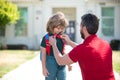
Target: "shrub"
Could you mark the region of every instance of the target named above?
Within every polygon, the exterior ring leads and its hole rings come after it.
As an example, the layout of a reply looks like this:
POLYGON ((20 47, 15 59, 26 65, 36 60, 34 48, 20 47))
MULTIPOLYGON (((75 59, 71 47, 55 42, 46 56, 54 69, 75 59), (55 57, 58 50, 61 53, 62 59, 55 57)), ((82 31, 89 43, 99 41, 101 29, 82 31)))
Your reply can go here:
POLYGON ((119 40, 113 39, 115 40, 111 40, 110 45, 113 51, 114 50, 120 50, 120 40, 119 40))
POLYGON ((24 50, 28 49, 28 46, 23 44, 6 44, 8 45, 5 45, 1 48, 5 49, 12 50, 22 50, 20 49, 24 50))

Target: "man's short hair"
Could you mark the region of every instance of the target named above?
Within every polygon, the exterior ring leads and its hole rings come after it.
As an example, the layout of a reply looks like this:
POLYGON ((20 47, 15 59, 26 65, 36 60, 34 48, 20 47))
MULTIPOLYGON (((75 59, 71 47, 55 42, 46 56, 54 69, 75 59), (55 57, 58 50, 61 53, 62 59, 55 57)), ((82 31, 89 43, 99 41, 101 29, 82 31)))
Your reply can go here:
POLYGON ((82 26, 86 26, 87 30, 89 34, 96 34, 98 30, 99 24, 99 19, 93 14, 89 14, 91 13, 87 14, 86 14, 81 17, 82 21, 81 19, 81 24, 82 26))

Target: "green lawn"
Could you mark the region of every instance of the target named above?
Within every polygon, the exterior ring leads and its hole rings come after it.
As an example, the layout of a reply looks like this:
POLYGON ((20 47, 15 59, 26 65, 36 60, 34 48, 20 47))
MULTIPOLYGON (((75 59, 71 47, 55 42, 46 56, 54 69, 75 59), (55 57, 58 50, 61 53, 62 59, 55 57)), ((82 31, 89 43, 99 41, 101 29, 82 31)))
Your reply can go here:
POLYGON ((113 67, 115 71, 119 73, 120 76, 120 51, 113 51, 113 67))
POLYGON ((29 60, 35 57, 37 54, 35 54, 35 51, 23 50, 0 50, 0 78, 5 74, 19 66, 21 64, 27 61, 28 60, 29 60))

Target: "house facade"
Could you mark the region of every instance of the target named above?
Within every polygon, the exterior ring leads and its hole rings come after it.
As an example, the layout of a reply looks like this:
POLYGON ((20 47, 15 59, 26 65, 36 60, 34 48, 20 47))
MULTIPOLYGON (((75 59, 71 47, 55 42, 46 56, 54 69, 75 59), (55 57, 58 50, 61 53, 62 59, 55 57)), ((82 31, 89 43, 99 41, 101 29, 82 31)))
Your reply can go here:
POLYGON ((51 15, 58 11, 62 11, 65 15, 67 19, 69 22, 69 26, 66 28, 65 33, 69 35, 69 36, 72 40, 78 42, 76 43, 80 43, 84 40, 81 39, 79 29, 80 31, 80 26, 81 16, 86 13, 92 13, 96 15, 100 20, 98 35, 100 37, 108 41, 109 42, 113 39, 119 39, 120 41, 120 23, 120 0, 9 0, 7 1, 11 1, 17 5, 19 9, 20 13, 20 18, 16 24, 12 25, 7 25, 5 32, 5 35, 0 34, 0 43, 3 44, 24 44, 28 46, 28 49, 39 49, 40 47, 40 42, 42 38, 46 33, 46 24, 48 20, 51 15))

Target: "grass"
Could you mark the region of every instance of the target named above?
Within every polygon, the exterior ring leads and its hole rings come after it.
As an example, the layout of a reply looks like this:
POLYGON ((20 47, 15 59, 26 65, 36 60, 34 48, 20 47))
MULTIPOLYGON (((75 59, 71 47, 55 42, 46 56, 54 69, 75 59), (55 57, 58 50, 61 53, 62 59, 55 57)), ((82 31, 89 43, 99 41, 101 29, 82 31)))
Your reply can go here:
POLYGON ((120 51, 113 51, 113 67, 115 71, 119 73, 120 76, 120 51))
POLYGON ((21 64, 35 57, 37 54, 34 54, 35 51, 23 50, 0 50, 0 78, 5 74, 19 66, 21 64))

